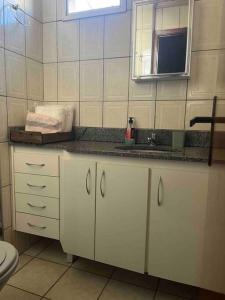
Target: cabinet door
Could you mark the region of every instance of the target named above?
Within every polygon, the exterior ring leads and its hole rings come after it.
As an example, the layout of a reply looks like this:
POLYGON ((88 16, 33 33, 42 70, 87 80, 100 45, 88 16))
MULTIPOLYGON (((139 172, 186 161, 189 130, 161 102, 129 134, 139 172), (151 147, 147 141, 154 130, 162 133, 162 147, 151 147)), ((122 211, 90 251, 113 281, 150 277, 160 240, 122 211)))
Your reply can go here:
POLYGON ((200 279, 201 261, 203 252, 204 236, 204 228, 207 204, 207 196, 208 174, 203 172, 185 171, 177 170, 157 169, 152 171, 151 199, 150 204, 149 248, 148 267, 148 273, 155 276, 192 285, 197 285, 200 279))
POLYGON ((96 167, 96 163, 86 160, 81 160, 74 158, 61 158, 61 189, 60 212, 60 241, 65 252, 75 255, 85 257, 90 259, 94 259, 94 241, 95 219, 95 189, 96 167))
POLYGON ((99 163, 97 166, 96 216, 96 241, 95 256, 96 260, 115 266, 139 272, 144 272, 145 264, 146 236, 148 193, 149 173, 149 169, 141 167, 113 164, 99 163))

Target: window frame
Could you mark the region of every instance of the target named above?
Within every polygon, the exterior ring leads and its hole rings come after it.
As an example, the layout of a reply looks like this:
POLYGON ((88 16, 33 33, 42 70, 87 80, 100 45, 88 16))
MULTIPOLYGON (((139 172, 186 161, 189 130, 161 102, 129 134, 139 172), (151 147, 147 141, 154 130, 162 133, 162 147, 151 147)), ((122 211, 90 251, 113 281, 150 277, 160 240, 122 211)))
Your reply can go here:
POLYGON ((98 16, 110 14, 121 13, 126 11, 127 9, 127 0, 120 0, 121 2, 120 6, 116 7, 109 7, 100 9, 96 9, 80 12, 68 13, 67 4, 68 0, 63 0, 63 20, 69 20, 80 19, 85 18, 98 16))

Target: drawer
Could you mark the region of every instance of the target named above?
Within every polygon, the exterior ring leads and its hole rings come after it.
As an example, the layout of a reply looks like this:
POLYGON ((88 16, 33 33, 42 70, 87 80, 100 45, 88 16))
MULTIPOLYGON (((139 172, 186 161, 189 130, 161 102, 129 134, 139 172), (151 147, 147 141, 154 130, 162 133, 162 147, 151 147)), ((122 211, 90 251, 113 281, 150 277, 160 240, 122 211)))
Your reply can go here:
POLYGON ((46 217, 52 218, 59 219, 59 199, 55 198, 44 197, 40 196, 25 194, 16 193, 15 196, 16 207, 16 211, 19 212, 31 214, 46 217))
POLYGON ((59 163, 58 156, 56 155, 33 154, 27 153, 20 153, 15 152, 14 155, 14 168, 15 172, 41 175, 54 176, 59 176, 59 163))
POLYGON ((30 234, 34 234, 40 236, 56 239, 59 239, 59 220, 51 219, 43 217, 37 216, 21 213, 16 213, 16 230, 18 231, 25 232, 30 234))
POLYGON ((16 173, 15 176, 15 192, 18 193, 23 193, 36 195, 50 197, 59 198, 59 178, 57 177, 53 177, 34 175, 30 175, 26 174, 16 173))

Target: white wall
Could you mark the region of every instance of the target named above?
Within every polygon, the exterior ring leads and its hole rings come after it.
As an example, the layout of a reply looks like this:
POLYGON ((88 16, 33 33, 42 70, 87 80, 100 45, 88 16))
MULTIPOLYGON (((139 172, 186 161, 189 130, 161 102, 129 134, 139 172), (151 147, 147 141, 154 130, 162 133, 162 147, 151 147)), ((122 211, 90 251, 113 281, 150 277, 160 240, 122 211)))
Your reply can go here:
MULTIPOLYGON (((128 115, 136 117, 138 128, 176 129, 189 129, 189 120, 196 115, 211 115, 213 95, 217 94, 225 111, 225 79, 225 73, 222 66, 225 65, 225 40, 222 33, 225 17, 225 4, 223 0, 205 0, 195 1, 194 32, 192 68, 192 75, 191 80, 169 81, 157 81, 137 84, 130 80, 131 48, 131 25, 132 13, 130 0, 127 13, 66 22, 62 22, 62 11, 61 0, 43 0, 44 42, 43 46, 44 52, 44 100, 48 102, 69 103, 73 104, 76 110, 76 125, 104 127, 125 127, 128 115)), ((194 129, 209 130, 209 125, 198 125, 194 129)))
POLYGON ((43 27, 42 22, 42 4, 41 0, 10 0, 11 3, 18 3, 25 13, 20 11, 18 15, 19 20, 27 26, 20 25, 14 17, 12 9, 9 6, 7 0, 0 0, 0 193, 4 239, 15 242, 14 237, 18 247, 26 245, 27 240, 17 236, 12 235, 11 205, 10 184, 8 133, 8 127, 13 126, 24 126, 25 120, 28 107, 31 107, 43 100, 43 77, 42 50, 43 46, 42 31, 43 27))

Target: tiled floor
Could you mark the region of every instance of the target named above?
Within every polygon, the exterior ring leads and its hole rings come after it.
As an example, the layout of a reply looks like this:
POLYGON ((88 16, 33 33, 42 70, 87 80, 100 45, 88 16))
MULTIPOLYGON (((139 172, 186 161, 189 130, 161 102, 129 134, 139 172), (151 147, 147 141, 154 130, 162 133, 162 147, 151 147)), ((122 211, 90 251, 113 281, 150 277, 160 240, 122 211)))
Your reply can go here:
POLYGON ((166 300, 174 300, 195 299, 196 293, 196 289, 188 286, 180 285, 148 276, 142 275, 132 272, 114 268, 110 266, 94 262, 84 259, 78 259, 73 264, 69 264, 66 260, 66 256, 63 252, 59 243, 45 240, 38 243, 30 249, 20 256, 20 263, 14 275, 0 293, 0 300, 36 300, 41 299, 64 300, 166 300))

